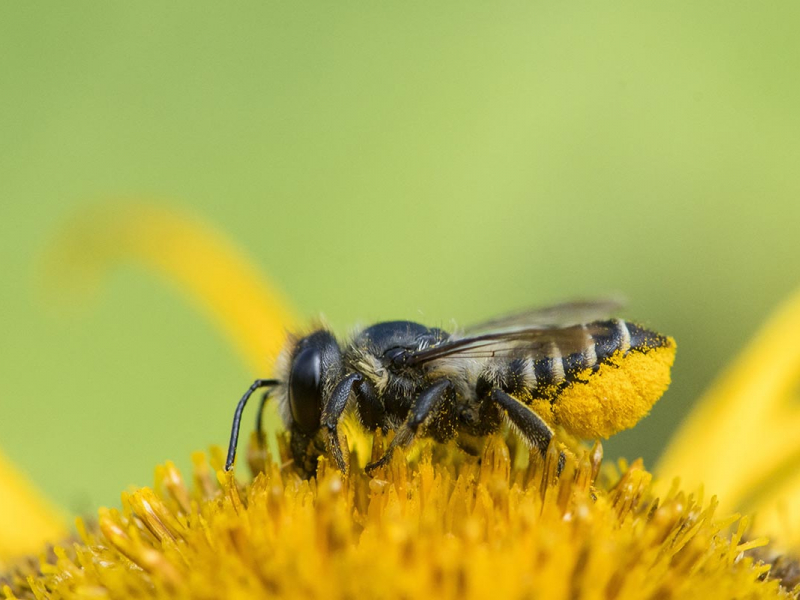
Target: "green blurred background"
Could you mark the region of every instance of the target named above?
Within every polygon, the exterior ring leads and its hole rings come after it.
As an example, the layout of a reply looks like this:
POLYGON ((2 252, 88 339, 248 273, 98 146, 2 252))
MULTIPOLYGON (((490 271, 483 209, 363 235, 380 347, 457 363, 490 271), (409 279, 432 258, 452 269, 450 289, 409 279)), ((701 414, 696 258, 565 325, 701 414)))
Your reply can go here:
POLYGON ((129 484, 148 484, 155 464, 169 458, 186 467, 191 451, 226 442, 232 408, 253 375, 209 321, 173 289, 143 270, 120 269, 83 313, 65 319, 38 297, 34 283, 38 260, 66 221, 85 207, 120 197, 147 199, 188 210, 235 239, 308 317, 323 313, 343 334, 353 323, 410 317, 432 323, 471 322, 516 308, 567 298, 621 292, 631 300, 627 315, 675 336, 680 344, 673 386, 645 422, 607 443, 607 454, 654 460, 692 403, 798 281, 800 245, 800 6, 793 2, 573 3, 441 2, 229 4, 213 3, 3 4, 0 9, 0 244, 2 251, 0 391, 1 446, 51 497, 74 512, 111 502, 129 484))

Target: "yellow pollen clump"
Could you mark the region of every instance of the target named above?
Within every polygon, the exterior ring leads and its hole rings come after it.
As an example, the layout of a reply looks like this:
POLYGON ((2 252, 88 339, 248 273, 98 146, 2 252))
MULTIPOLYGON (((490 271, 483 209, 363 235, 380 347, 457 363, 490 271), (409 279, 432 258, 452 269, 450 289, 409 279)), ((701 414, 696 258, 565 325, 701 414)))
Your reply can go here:
MULTIPOLYGON (((717 518, 715 498, 708 502, 674 489, 659 500, 651 496, 651 477, 638 461, 616 473, 601 475, 601 447, 568 458, 558 476, 559 449, 554 443, 543 461, 535 452, 526 466, 518 466, 503 438, 490 438, 482 457, 471 457, 445 446, 427 445, 416 462, 399 452, 373 479, 357 468, 346 480, 322 458, 317 479, 301 480, 286 462, 286 441, 282 443, 282 462, 254 451, 250 465, 260 472, 245 486, 221 470, 223 457, 217 449, 210 462, 198 454, 191 486, 170 463, 156 470, 156 485, 123 495, 121 510, 100 510, 98 525, 79 524, 80 542, 58 547, 35 568, 19 567, 0 579, 6 598, 173 598, 192 599, 294 597, 303 598, 518 598, 575 599, 632 598, 788 598, 778 581, 768 579, 769 564, 761 564, 746 554, 765 540, 743 541, 747 519, 717 518)), ((373 457, 384 450, 384 441, 378 438, 373 457)))
POLYGON ((607 362, 601 364, 597 373, 587 369, 577 377, 579 381, 566 388, 558 397, 552 406, 554 424, 563 426, 570 433, 583 439, 607 438, 618 432, 632 427, 649 412, 654 403, 661 397, 670 384, 670 372, 675 358, 676 344, 671 337, 666 345, 641 351, 632 351, 624 355, 620 352, 615 353, 607 362))

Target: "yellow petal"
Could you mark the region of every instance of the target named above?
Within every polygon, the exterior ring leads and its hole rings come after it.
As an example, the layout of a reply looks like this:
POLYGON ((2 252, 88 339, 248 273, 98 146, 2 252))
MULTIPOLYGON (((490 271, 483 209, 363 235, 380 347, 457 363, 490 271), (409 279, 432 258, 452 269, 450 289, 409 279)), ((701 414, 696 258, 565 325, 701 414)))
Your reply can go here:
MULTIPOLYGON (((142 263, 162 274, 166 280, 178 286, 205 310, 222 329, 256 373, 268 372, 270 359, 275 357, 284 343, 287 328, 294 326, 295 319, 283 298, 232 244, 209 227, 189 216, 176 211, 138 204, 113 206, 89 212, 78 217, 49 255, 49 283, 57 285, 62 297, 65 290, 85 292, 98 286, 104 274, 122 262, 142 263)), ((62 519, 18 472, 0 455, 0 558, 42 549, 43 543, 65 537, 67 530, 62 519)))
POLYGON ((60 289, 72 288, 81 291, 96 288, 105 272, 123 262, 142 263, 162 274, 169 283, 176 285, 205 310, 222 329, 256 373, 263 374, 268 360, 274 359, 285 341, 287 328, 292 328, 297 323, 284 298, 233 244, 196 218, 180 212, 141 204, 128 204, 105 207, 80 216, 51 253, 51 279, 56 279, 60 289))
POLYGON ((675 436, 664 454, 656 471, 666 486, 672 478, 680 476, 683 488, 694 489, 702 484, 706 492, 718 495, 723 512, 735 509, 756 513, 755 524, 758 532, 777 533, 783 543, 800 543, 800 440, 800 407, 797 403, 797 386, 800 374, 800 293, 796 293, 767 323, 758 335, 699 402, 675 436))
POLYGON ((63 517, 39 495, 30 483, 10 463, 1 453, 0 456, 0 561, 21 554, 39 552, 47 542, 54 542, 64 538, 67 530, 63 517))

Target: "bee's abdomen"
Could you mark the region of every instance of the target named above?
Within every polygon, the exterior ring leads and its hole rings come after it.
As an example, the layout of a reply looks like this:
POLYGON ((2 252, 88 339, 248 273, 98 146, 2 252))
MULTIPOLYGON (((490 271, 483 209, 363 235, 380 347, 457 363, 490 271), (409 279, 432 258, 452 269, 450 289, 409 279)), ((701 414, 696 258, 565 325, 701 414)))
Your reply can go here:
POLYGON ((647 352, 654 349, 673 345, 673 341, 666 336, 650 330, 640 327, 637 325, 626 321, 625 323, 630 335, 630 351, 647 352))
POLYGON ((547 424, 562 427, 573 435, 587 439, 610 436, 617 432, 631 427, 643 417, 668 387, 676 346, 673 339, 626 321, 615 319, 589 323, 555 333, 536 352, 518 356, 504 364, 493 362, 480 376, 476 390, 481 397, 487 397, 493 387, 498 387, 529 405, 547 424))
POLYGON ((670 338, 621 319, 602 320, 574 327, 584 335, 582 344, 572 339, 568 350, 566 344, 559 345, 554 339, 541 354, 518 357, 501 366, 496 365, 482 374, 477 387, 479 394, 489 392, 495 385, 510 393, 527 394, 533 398, 544 398, 554 401, 562 391, 574 383, 586 383, 603 364, 612 363, 632 353, 646 353, 651 350, 675 344, 670 338))
POLYGON ((629 322, 619 319, 615 319, 607 321, 602 321, 592 324, 597 328, 592 333, 596 354, 599 361, 607 359, 619 350, 624 354, 630 351, 646 352, 652 349, 662 347, 670 343, 667 337, 629 322), (607 334, 602 333, 598 334, 597 330, 601 331, 606 330, 607 334))
POLYGON ((646 414, 669 386, 671 369, 675 357, 676 345, 673 339, 629 322, 616 319, 587 324, 584 329, 591 339, 591 346, 595 356, 594 364, 589 368, 588 362, 580 363, 590 352, 578 352, 580 358, 570 357, 576 365, 585 367, 582 372, 577 366, 566 374, 570 382, 558 388, 555 394, 543 395, 550 403, 538 408, 543 412, 550 410, 549 416, 554 424, 562 426, 573 435, 583 438, 607 437, 633 426, 646 414))
POLYGON ((619 319, 593 322, 585 326, 586 336, 586 346, 582 351, 573 353, 563 357, 563 371, 567 381, 573 381, 588 369, 597 370, 603 363, 607 362, 618 353, 624 355, 630 352, 647 352, 653 349, 662 347, 671 343, 667 337, 629 322, 619 319))

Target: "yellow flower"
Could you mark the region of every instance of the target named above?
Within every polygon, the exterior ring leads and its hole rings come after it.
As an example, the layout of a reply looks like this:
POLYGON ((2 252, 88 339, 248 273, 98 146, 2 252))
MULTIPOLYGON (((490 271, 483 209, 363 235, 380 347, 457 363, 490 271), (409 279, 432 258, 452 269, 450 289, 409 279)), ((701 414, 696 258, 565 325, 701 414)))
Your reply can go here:
POLYGON ((305 481, 269 457, 251 484, 243 487, 222 471, 222 454, 215 454, 210 466, 200 454, 195 459, 194 485, 188 486, 170 463, 157 470, 155 486, 123 496, 122 510, 101 510, 97 528, 78 524, 82 542, 56 551, 57 560, 40 575, 24 580, 18 575, 6 592, 8 598, 20 597, 29 590, 41 597, 246 598, 280 596, 311 598, 484 598, 488 597, 595 598, 729 598, 733 597, 774 598, 781 593, 777 582, 759 580, 769 568, 741 555, 763 541, 742 541, 746 520, 718 519, 715 504, 674 490, 658 502, 650 496, 650 475, 636 462, 619 476, 598 478, 601 456, 599 447, 568 463, 560 477, 556 475, 559 452, 553 445, 546 461, 535 459, 526 467, 513 467, 507 444, 494 438, 479 461, 454 452, 433 456, 430 446, 412 466, 399 453, 383 473, 374 479, 357 470, 346 480, 324 464, 316 481, 305 481))
MULTIPOLYGON (((9 561, 2 578, 6 598, 245 598, 279 596, 311 598, 512 597, 549 598, 769 598, 789 596, 798 572, 795 562, 765 549, 766 539, 754 535, 770 526, 767 509, 771 498, 788 498, 800 480, 786 473, 798 455, 793 438, 742 437, 735 425, 751 423, 760 431, 790 432, 794 422, 785 402, 796 367, 787 340, 800 330, 799 299, 704 401, 665 456, 656 488, 641 463, 601 466, 602 449, 573 446, 562 473, 557 475, 559 448, 553 443, 545 460, 522 449, 514 438, 492 437, 479 460, 447 446, 423 443, 407 454, 400 452, 372 478, 356 467, 346 480, 322 458, 317 479, 305 481, 290 467, 286 439, 281 437, 277 459, 251 439, 249 459, 254 480, 243 485, 221 469, 224 460, 218 448, 209 457, 197 453, 190 485, 170 462, 156 469, 156 485, 123 495, 121 509, 101 509, 97 521, 78 522, 78 537, 33 561, 9 561), (730 513, 742 505, 754 510, 762 529, 748 531, 751 519, 730 513), (767 404, 761 411, 738 414, 754 392, 767 404), (669 485, 673 474, 685 474, 689 486, 669 485), (737 472, 723 469, 730 457, 744 462, 737 472), (701 493, 704 481, 707 489, 722 494, 719 501, 701 493), (764 459, 766 446, 779 452, 764 459)), ((291 318, 283 303, 230 246, 206 228, 182 216, 152 208, 130 207, 125 215, 106 213, 99 228, 96 216, 68 255, 79 256, 89 240, 92 245, 92 276, 119 258, 143 259, 178 282, 207 307, 251 362, 273 352, 291 318), (165 254, 159 236, 172 241, 165 254)), ((0 558, 64 536, 61 521, 9 486, 1 512, 20 511, 15 527, 30 535, 0 549, 0 558)), ((361 439, 350 460, 363 465, 367 446, 361 439)), ((385 442, 379 435, 370 453, 373 459, 381 455, 385 442)), ((0 535, 9 525, 0 519, 0 535)))

